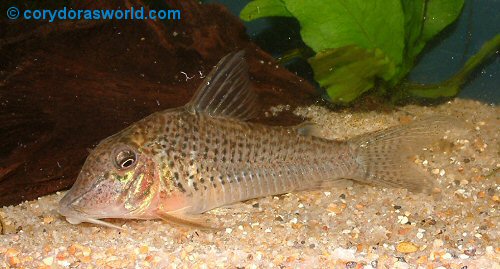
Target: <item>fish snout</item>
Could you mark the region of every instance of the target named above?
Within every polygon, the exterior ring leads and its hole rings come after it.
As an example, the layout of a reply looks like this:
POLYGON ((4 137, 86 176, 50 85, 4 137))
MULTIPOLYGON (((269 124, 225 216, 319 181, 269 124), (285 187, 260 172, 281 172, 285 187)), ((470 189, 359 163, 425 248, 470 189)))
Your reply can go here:
POLYGON ((76 210, 75 209, 73 204, 74 202, 74 198, 73 200, 71 196, 69 191, 59 202, 58 212, 63 216, 67 219, 66 220, 72 224, 78 224, 82 222, 78 216, 80 213, 76 210))

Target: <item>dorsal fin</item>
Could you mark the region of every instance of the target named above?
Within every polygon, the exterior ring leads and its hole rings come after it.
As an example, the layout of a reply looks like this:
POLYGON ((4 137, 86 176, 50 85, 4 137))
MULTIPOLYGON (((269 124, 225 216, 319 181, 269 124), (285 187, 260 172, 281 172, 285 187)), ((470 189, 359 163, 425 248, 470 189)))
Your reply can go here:
POLYGON ((257 114, 257 96, 250 88, 250 83, 248 73, 248 67, 244 58, 244 51, 240 51, 235 53, 231 53, 222 58, 205 79, 199 87, 190 101, 186 105, 187 110, 193 113, 197 112, 216 117, 227 117, 245 120, 252 118, 257 114))

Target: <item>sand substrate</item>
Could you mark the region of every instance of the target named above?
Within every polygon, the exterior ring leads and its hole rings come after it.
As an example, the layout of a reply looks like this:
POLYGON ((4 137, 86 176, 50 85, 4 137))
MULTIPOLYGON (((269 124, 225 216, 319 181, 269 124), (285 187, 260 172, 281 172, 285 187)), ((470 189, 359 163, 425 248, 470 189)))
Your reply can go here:
POLYGON ((321 126, 325 136, 334 139, 345 139, 355 135, 434 115, 449 115, 461 118, 469 124, 468 132, 456 138, 438 143, 417 153, 413 161, 418 168, 432 177, 438 189, 431 195, 410 193, 405 189, 384 188, 353 183, 349 181, 339 182, 339 187, 317 191, 302 192, 258 199, 211 211, 207 214, 215 223, 223 228, 219 231, 203 231, 182 227, 175 227, 161 221, 114 220, 114 224, 121 226, 126 230, 113 229, 90 224, 71 225, 57 213, 57 203, 64 193, 47 196, 15 206, 5 207, 0 210, 3 231, 0 237, 0 267, 51 268, 67 267, 90 268, 321 268, 500 268, 499 221, 499 108, 474 101, 459 99, 436 107, 406 106, 389 113, 369 112, 365 113, 335 112, 316 106, 298 109, 294 112, 321 126))

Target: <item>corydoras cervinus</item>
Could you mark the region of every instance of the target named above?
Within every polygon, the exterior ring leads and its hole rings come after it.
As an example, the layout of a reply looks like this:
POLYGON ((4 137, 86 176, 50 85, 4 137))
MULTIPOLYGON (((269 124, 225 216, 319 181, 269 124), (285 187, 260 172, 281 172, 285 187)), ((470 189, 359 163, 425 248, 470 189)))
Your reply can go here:
POLYGON ((151 219, 159 218, 178 223, 201 226, 195 219, 198 214, 223 205, 259 197, 296 191, 317 189, 332 186, 337 179, 345 178, 364 183, 384 186, 401 187, 417 192, 432 189, 432 183, 427 176, 409 165, 407 158, 415 148, 441 137, 447 127, 453 125, 447 117, 435 117, 359 136, 346 141, 333 141, 316 136, 309 126, 302 125, 295 127, 272 127, 245 121, 256 115, 256 95, 250 90, 246 64, 242 52, 228 54, 217 64, 201 85, 190 102, 184 106, 155 113, 135 123, 116 134, 101 141, 88 157, 74 185, 60 202, 59 212, 71 223, 89 222, 110 226, 115 226, 99 219, 108 218, 151 219))

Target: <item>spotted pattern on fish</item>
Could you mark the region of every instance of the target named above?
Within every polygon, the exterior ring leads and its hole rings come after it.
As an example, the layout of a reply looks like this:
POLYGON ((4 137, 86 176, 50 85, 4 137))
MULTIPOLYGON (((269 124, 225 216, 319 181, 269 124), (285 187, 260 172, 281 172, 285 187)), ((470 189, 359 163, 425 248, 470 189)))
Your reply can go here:
POLYGON ((291 127, 272 127, 247 121, 255 116, 258 109, 257 97, 251 90, 246 66, 242 51, 225 56, 204 80, 190 102, 182 107, 157 112, 133 124, 120 132, 101 141, 88 157, 73 187, 60 201, 59 211, 71 223, 89 222, 118 228, 99 219, 106 218, 162 219, 184 225, 203 227, 193 216, 223 205, 254 198, 303 190, 321 189, 333 186, 337 179, 345 178, 368 184, 407 188, 413 191, 427 191, 433 187, 429 177, 408 165, 407 157, 414 149, 442 137, 443 131, 459 123, 447 117, 436 117, 359 136, 346 141, 334 141, 319 137, 315 127, 308 124, 291 127))
POLYGON ((337 178, 351 174, 353 159, 351 149, 345 144, 320 138, 300 135, 294 128, 270 127, 262 125, 223 118, 214 118, 201 114, 191 114, 181 109, 164 114, 164 131, 150 143, 150 152, 156 152, 154 159, 170 172, 162 179, 166 186, 174 186, 169 190, 184 193, 195 205, 190 213, 199 213, 220 205, 267 195, 311 188, 316 186, 318 180, 327 177, 337 178), (331 160, 332 152, 337 152, 338 158, 331 160))

